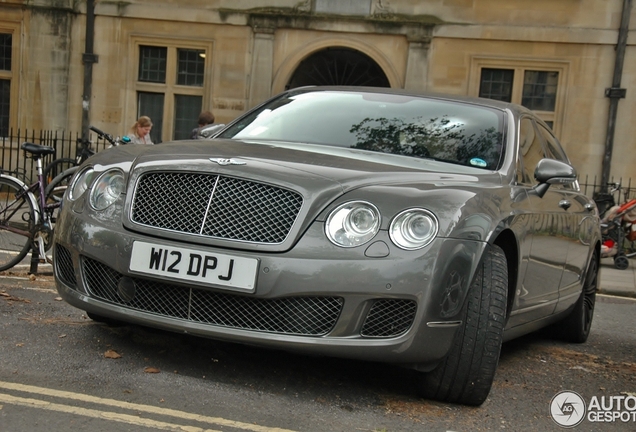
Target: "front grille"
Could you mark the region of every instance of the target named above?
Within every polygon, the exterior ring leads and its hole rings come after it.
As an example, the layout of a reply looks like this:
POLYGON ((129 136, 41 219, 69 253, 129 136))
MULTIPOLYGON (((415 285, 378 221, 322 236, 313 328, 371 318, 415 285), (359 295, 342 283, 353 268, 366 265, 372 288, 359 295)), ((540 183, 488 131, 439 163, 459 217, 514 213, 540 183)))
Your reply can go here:
POLYGON ((56 272, 59 279, 66 285, 73 288, 76 288, 76 279, 70 251, 66 248, 56 243, 55 248, 55 259, 54 263, 56 268, 56 272))
POLYGON ((316 336, 328 334, 336 323, 343 306, 343 299, 338 297, 290 297, 275 299, 260 299, 252 297, 226 293, 220 293, 198 288, 190 288, 138 278, 132 278, 135 286, 134 296, 129 302, 118 294, 118 284, 123 275, 95 260, 84 258, 82 262, 83 275, 89 294, 98 298, 127 308, 190 321, 218 326, 277 333, 310 336, 316 336))
POLYGON ((415 301, 400 299, 381 299, 374 302, 366 318, 362 328, 361 335, 367 337, 395 337, 407 331, 412 325, 417 307, 415 301))
POLYGON ((267 244, 278 244, 283 242, 289 233, 302 205, 302 196, 292 191, 256 182, 205 173, 161 172, 152 172, 141 175, 137 184, 132 205, 132 221, 141 225, 202 236, 267 244))

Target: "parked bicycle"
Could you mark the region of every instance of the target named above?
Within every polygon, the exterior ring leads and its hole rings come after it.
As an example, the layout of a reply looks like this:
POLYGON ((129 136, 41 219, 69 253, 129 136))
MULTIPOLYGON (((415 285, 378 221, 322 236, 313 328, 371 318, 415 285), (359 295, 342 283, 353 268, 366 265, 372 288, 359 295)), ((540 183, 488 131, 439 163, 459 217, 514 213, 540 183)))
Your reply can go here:
POLYGON ((63 172, 72 167, 78 166, 91 156, 95 154, 95 152, 92 148, 92 142, 88 139, 78 138, 76 139, 78 150, 75 158, 59 158, 54 160, 45 167, 43 172, 45 180, 49 182, 63 172))
POLYGON ((37 173, 37 180, 29 186, 15 176, 5 173, 0 173, 0 271, 10 269, 23 260, 29 251, 35 248, 38 252, 41 260, 52 261, 45 253, 51 248, 54 227, 53 214, 60 206, 60 202, 47 202, 45 190, 45 179, 43 172, 42 158, 55 153, 55 148, 26 142, 20 146, 25 153, 35 161, 37 173))

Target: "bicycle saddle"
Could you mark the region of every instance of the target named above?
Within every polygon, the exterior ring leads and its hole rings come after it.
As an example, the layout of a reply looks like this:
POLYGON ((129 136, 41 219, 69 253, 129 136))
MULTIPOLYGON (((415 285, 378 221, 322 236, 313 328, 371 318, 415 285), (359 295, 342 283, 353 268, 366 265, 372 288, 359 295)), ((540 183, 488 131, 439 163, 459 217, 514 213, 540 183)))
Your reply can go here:
POLYGON ((25 142, 21 145, 21 149, 29 153, 36 155, 42 156, 56 153, 55 152, 55 148, 48 146, 40 145, 33 143, 25 142))

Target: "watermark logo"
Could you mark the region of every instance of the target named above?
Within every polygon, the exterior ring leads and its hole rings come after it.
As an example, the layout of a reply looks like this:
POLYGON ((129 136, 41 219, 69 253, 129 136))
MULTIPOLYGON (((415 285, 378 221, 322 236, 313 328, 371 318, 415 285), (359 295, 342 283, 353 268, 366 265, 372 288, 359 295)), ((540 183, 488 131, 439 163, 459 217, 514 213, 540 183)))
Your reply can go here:
POLYGON ((578 393, 570 391, 562 391, 553 397, 550 404, 550 414, 554 421, 560 426, 568 428, 574 427, 578 425, 584 420, 586 412, 586 405, 584 400, 578 393))
POLYGON ((565 428, 569 428, 577 426, 586 418, 588 422, 595 423, 621 423, 636 422, 636 394, 632 393, 622 393, 619 395, 614 395, 592 396, 588 404, 578 393, 571 391, 562 391, 554 396, 550 403, 550 413, 553 420, 560 426, 565 428))

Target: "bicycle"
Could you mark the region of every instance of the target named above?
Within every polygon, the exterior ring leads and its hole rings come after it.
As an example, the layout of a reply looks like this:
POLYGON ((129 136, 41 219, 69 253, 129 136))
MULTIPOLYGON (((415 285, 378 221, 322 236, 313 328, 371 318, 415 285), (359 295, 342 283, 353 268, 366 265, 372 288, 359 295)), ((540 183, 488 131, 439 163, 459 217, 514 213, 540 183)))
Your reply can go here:
POLYGON ((76 140, 79 150, 77 153, 76 158, 59 158, 54 160, 45 167, 43 173, 45 179, 49 182, 63 172, 70 168, 81 165, 88 158, 95 154, 95 152, 92 148, 92 144, 90 140, 81 138, 77 138, 76 140))
POLYGON ((6 173, 0 172, 0 271, 10 269, 23 260, 30 250, 37 250, 42 261, 53 262, 46 254, 52 245, 53 235, 53 212, 60 207, 61 202, 47 203, 43 170, 42 158, 55 153, 55 148, 26 142, 20 146, 24 152, 36 162, 37 180, 33 184, 28 185, 18 178, 6 173))

